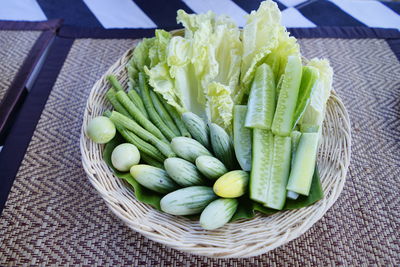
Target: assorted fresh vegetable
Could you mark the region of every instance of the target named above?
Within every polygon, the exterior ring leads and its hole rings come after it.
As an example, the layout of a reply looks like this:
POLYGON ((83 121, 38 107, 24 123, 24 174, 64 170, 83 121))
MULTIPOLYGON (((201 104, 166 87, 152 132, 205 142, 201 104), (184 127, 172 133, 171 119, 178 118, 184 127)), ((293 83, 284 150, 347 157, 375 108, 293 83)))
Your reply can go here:
POLYGON ((315 168, 317 151, 318 146, 319 134, 311 132, 309 133, 304 133, 301 135, 299 143, 294 156, 295 159, 292 168, 287 186, 287 189, 296 193, 304 195, 308 195, 309 193, 312 177, 315 168))
POLYGON ((164 196, 161 200, 160 204, 161 206, 161 210, 167 213, 175 215, 191 215, 200 213, 212 201, 217 198, 217 196, 211 187, 203 186, 192 186, 177 190, 164 196))
POLYGON ((237 209, 238 204, 238 200, 234 198, 228 199, 220 198, 215 200, 208 205, 206 207, 201 214, 200 219, 200 224, 204 229, 209 230, 213 230, 223 226, 224 225, 229 222, 235 213, 237 209))
POLYGON ((261 203, 267 207, 279 210, 283 209, 286 199, 286 187, 289 173, 290 169, 291 145, 291 138, 275 135, 273 139, 274 144, 273 147, 272 162, 270 166, 269 184, 267 194, 267 198, 265 203, 261 203))
POLYGON ((201 185, 205 184, 205 180, 202 177, 201 173, 199 172, 194 164, 190 162, 180 158, 169 158, 164 161, 164 167, 168 175, 177 183, 182 187, 186 187, 196 185, 201 185))
POLYGON ((247 188, 249 177, 248 173, 244 171, 240 170, 234 170, 236 171, 231 171, 223 175, 215 182, 213 187, 214 191, 218 196, 226 198, 237 198, 245 194, 247 190, 247 188))
POLYGON ((182 118, 186 127, 190 133, 192 138, 193 138, 199 142, 204 146, 207 148, 210 148, 210 144, 209 131, 207 124, 200 117, 195 114, 191 112, 186 112, 182 114, 182 118))
POLYGON ((246 113, 245 126, 247 128, 254 128, 270 130, 273 122, 276 103, 276 98, 275 94, 276 88, 274 75, 273 71, 270 66, 264 63, 257 68, 251 87, 248 103, 248 109, 246 113))
POLYGON ((272 125, 272 132, 276 135, 284 136, 288 136, 292 129, 294 111, 296 107, 297 99, 301 80, 302 70, 302 65, 300 57, 298 55, 294 56, 289 56, 286 65, 285 70, 281 77, 282 81, 279 88, 279 94, 276 108, 272 125))
POLYGON ((210 136, 212 148, 216 157, 220 159, 228 169, 233 170, 237 167, 236 159, 232 141, 230 137, 223 128, 218 125, 214 123, 210 123, 209 127, 210 129, 210 136))
POLYGON ((90 139, 94 142, 99 144, 103 144, 108 142, 113 139, 116 133, 116 128, 114 124, 108 118, 103 116, 99 116, 90 121, 87 127, 87 134, 90 139))
POLYGON ((114 167, 114 168, 118 170, 118 171, 125 172, 129 171, 132 166, 138 164, 140 160, 140 155, 139 151, 135 145, 128 143, 124 143, 119 145, 113 150, 111 157, 111 160, 114 167))
POLYGON ((250 189, 250 198, 255 201, 262 203, 266 203, 270 180, 271 176, 271 172, 273 159, 274 143, 274 139, 273 135, 270 131, 261 129, 254 129, 253 132, 252 155, 252 162, 250 182, 249 191, 250 189))
POLYGON ((129 78, 127 84, 121 82, 113 75, 106 77, 111 87, 105 95, 113 109, 94 119, 87 126, 87 136, 96 143, 106 144, 103 158, 119 177, 132 186, 137 199, 169 214, 186 216, 200 214, 200 225, 206 230, 214 230, 231 221, 255 216, 256 211, 268 215, 283 210, 302 208, 321 199, 323 195, 316 163, 326 106, 332 84, 332 70, 327 60, 314 59, 303 63, 298 43, 281 24, 281 14, 276 4, 269 0, 262 3, 257 11, 253 11, 248 17, 242 32, 228 16, 217 16, 211 12, 195 15, 179 10, 177 19, 186 29, 182 36, 156 29, 155 37, 145 39, 136 46, 126 67, 129 78))
POLYGON ((216 180, 217 179, 223 175, 228 172, 228 171, 224 164, 218 159, 212 156, 203 155, 198 157, 197 156, 195 163, 198 170, 207 178, 212 180, 216 180))
POLYGON ((233 128, 234 148, 236 157, 239 163, 241 168, 246 171, 251 171, 252 157, 251 159, 252 151, 252 133, 251 129, 245 127, 244 122, 245 124, 245 119, 247 112, 247 105, 235 105, 233 115, 234 119, 233 124, 233 128))
POLYGON ((206 155, 207 156, 211 156, 211 153, 201 144, 197 141, 193 139, 186 137, 177 137, 172 140, 171 145, 173 151, 180 157, 194 163, 196 159, 200 156, 206 155))
POLYGON ((167 174, 165 170, 155 167, 148 165, 142 164, 137 165, 133 165, 130 169, 130 173, 135 180, 140 184, 145 187, 156 192, 161 193, 167 193, 173 191, 179 187, 167 174))

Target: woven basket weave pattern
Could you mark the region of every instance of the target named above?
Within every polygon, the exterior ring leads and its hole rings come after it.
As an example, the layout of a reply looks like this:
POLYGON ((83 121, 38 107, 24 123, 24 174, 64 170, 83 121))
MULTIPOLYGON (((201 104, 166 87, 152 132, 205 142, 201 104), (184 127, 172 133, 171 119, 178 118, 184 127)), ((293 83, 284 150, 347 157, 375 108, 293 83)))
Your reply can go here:
POLYGON ((82 155, 82 162, 90 181, 104 199, 113 212, 131 228, 156 241, 186 252, 215 257, 249 257, 264 253, 281 245, 299 236, 310 228, 332 205, 338 197, 343 187, 350 158, 350 146, 351 140, 349 119, 345 107, 334 91, 328 102, 326 121, 323 128, 323 137, 318 160, 323 189, 325 194, 324 199, 309 207, 298 210, 281 212, 268 217, 259 215, 250 220, 242 220, 228 224, 222 228, 214 231, 206 231, 202 229, 197 221, 191 221, 185 218, 162 213, 136 200, 132 192, 120 179, 116 178, 102 159, 102 153, 103 147, 94 143, 87 139, 84 133, 88 122, 92 118, 102 114, 104 110, 112 108, 104 96, 109 87, 105 77, 110 74, 114 74, 125 87, 127 83, 127 73, 124 67, 128 61, 131 51, 127 51, 107 72, 94 86, 89 96, 84 116, 80 143, 82 155))

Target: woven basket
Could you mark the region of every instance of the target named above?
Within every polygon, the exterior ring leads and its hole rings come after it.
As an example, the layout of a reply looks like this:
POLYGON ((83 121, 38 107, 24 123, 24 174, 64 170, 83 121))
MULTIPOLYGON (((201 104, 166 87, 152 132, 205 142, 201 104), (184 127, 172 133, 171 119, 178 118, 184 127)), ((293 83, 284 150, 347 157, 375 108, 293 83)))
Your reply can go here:
POLYGON ((318 162, 324 194, 324 198, 315 204, 305 208, 289 211, 283 211, 270 216, 257 215, 254 219, 236 221, 214 231, 208 231, 201 228, 198 221, 193 221, 183 217, 170 215, 156 210, 149 206, 138 201, 129 187, 120 179, 115 176, 102 158, 103 146, 94 143, 85 136, 86 126, 91 119, 102 114, 104 110, 112 108, 104 96, 109 87, 105 77, 110 74, 114 74, 125 87, 128 79, 127 73, 124 67, 127 62, 132 49, 124 54, 94 85, 89 96, 84 114, 80 142, 83 166, 90 181, 103 198, 110 209, 132 229, 155 241, 185 252, 212 257, 228 258, 235 257, 249 257, 259 255, 284 244, 298 237, 306 231, 325 214, 337 199, 343 188, 350 159, 351 147, 350 122, 347 111, 334 91, 328 101, 326 117, 323 129, 323 136, 318 158, 318 162))

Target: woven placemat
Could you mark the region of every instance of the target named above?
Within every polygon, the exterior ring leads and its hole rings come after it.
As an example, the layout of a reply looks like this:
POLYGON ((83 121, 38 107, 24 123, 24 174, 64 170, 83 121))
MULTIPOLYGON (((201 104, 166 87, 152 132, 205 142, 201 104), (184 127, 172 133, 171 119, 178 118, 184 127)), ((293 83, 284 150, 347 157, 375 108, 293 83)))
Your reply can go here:
MULTIPOLYGON (((28 91, 32 88, 32 84, 36 77, 36 75, 41 67, 41 59, 45 57, 45 54, 55 36, 57 30, 61 24, 61 20, 53 20, 36 22, 28 21, 0 21, 0 145, 2 145, 10 131, 21 106, 26 97, 28 91)), ((8 191, 10 184, 5 184, 5 180, 1 180, 3 186, 0 189, 0 210, 4 204, 3 192, 8 191)))
POLYGON ((400 64, 384 40, 372 39, 351 40, 331 39, 314 39, 300 40, 306 57, 325 56, 331 60, 335 73, 334 87, 345 102, 352 120, 353 136, 352 162, 343 193, 337 202, 320 221, 301 237, 264 255, 247 259, 214 259, 186 254, 151 241, 132 231, 110 213, 101 199, 89 183, 80 163, 79 138, 82 117, 86 99, 93 84, 110 65, 132 45, 132 40, 105 40, 81 39, 75 41, 48 100, 15 181, 0 219, 0 265, 82 265, 115 266, 126 265, 141 266, 168 265, 180 266, 193 265, 209 266, 216 264, 223 266, 254 265, 341 265, 357 265, 366 264, 393 265, 400 263, 399 225, 400 159, 399 138, 400 64))
POLYGON ((40 31, 21 31, 1 30, 0 33, 0 104, 18 71, 22 65, 29 52, 39 37, 41 33, 40 31))

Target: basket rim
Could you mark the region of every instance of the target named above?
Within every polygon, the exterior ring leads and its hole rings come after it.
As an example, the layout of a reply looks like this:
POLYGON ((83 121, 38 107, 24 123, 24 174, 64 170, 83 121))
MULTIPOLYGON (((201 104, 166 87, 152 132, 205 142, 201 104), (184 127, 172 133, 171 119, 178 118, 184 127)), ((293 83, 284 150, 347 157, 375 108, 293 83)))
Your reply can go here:
MULTIPOLYGON (((333 198, 329 199, 324 198, 319 201, 322 206, 317 210, 320 212, 312 216, 301 224, 300 231, 294 232, 289 232, 276 243, 265 248, 257 248, 253 253, 249 253, 245 255, 237 252, 233 253, 226 252, 210 253, 208 248, 205 249, 201 246, 188 245, 184 242, 177 244, 176 240, 172 240, 154 232, 153 230, 130 220, 121 211, 117 206, 120 199, 112 199, 105 188, 95 178, 96 173, 88 156, 90 152, 87 147, 88 139, 85 134, 85 121, 89 118, 89 114, 91 102, 91 97, 96 94, 96 90, 106 83, 106 76, 112 73, 115 74, 122 71, 124 67, 123 63, 129 56, 134 47, 124 53, 122 57, 117 60, 97 81, 91 89, 90 94, 86 103, 81 130, 80 143, 81 158, 83 167, 89 180, 103 199, 113 214, 123 221, 128 227, 152 240, 182 251, 193 254, 217 258, 240 258, 256 256, 265 253, 290 241, 295 239, 311 228, 315 223, 323 217, 323 216, 336 201, 343 189, 351 157, 351 127, 349 115, 341 99, 333 89, 330 98, 337 105, 339 109, 344 128, 343 133, 347 145, 345 153, 347 157, 344 162, 340 162, 340 179, 336 194, 333 198)), ((101 146, 93 146, 91 147, 96 147, 101 154, 101 146)), ((120 179, 113 174, 112 175, 116 180, 120 179)), ((276 213, 279 215, 288 211, 276 213)), ((250 219, 246 219, 246 221, 251 221, 255 218, 250 219)), ((305 209, 308 207, 300 209, 301 210, 305 209)))

